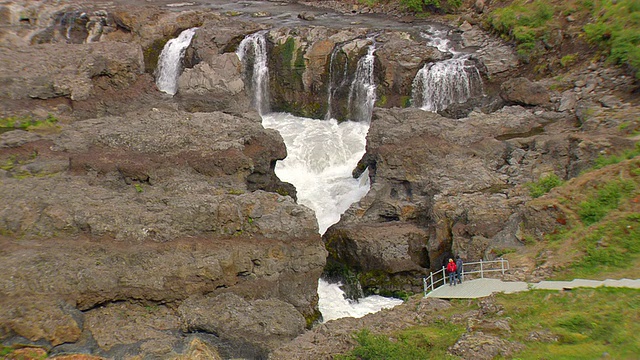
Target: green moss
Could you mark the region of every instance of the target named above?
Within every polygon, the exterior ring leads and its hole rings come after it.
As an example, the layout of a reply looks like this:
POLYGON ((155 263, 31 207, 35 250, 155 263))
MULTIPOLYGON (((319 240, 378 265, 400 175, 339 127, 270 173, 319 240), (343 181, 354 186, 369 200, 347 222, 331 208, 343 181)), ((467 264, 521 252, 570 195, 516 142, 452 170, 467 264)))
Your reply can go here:
POLYGON ((157 67, 158 63, 159 57, 164 47, 171 38, 166 38, 162 39, 158 39, 151 43, 147 48, 143 49, 143 53, 145 68, 148 73, 153 73, 157 67))
POLYGON ((407 108, 411 106, 411 102, 412 100, 410 96, 401 96, 400 99, 400 103, 403 108, 407 108))
POLYGON ((320 311, 316 309, 311 315, 305 316, 306 328, 307 329, 311 329, 315 324, 319 322, 322 316, 321 312, 320 311))
POLYGON ((290 195, 288 191, 285 189, 281 187, 279 187, 274 191, 277 193, 282 196, 288 196, 290 195))
POLYGON ((42 119, 38 119, 30 116, 15 116, 3 118, 0 118, 0 128, 19 129, 27 130, 27 131, 40 129, 50 127, 57 127, 58 120, 54 115, 49 114, 46 118, 42 119))

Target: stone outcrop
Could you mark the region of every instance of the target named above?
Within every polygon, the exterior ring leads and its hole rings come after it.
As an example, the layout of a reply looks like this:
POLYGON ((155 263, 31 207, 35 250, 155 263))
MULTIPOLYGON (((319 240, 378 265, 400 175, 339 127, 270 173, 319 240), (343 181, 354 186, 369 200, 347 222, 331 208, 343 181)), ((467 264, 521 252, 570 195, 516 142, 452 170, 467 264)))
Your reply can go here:
MULTIPOLYGON (((255 112, 240 117, 221 113, 190 113, 155 108, 117 117, 96 118, 61 126, 59 134, 20 136, 23 131, 11 131, 0 135, 0 156, 14 161, 6 168, 0 192, 5 204, 0 210, 0 221, 3 231, 1 260, 7 269, 0 277, 1 306, 0 325, 2 339, 24 338, 40 343, 53 350, 90 348, 92 352, 115 356, 123 351, 148 353, 158 341, 165 344, 160 350, 171 352, 178 339, 156 331, 139 333, 141 325, 123 327, 116 322, 92 319, 108 304, 133 301, 162 309, 158 314, 163 329, 178 331, 198 308, 186 307, 177 315, 175 307, 193 297, 229 293, 251 301, 262 299, 261 304, 248 307, 238 321, 254 324, 271 307, 287 313, 276 330, 272 340, 258 339, 266 334, 253 334, 243 341, 260 354, 301 332, 308 321, 316 317, 317 281, 324 266, 326 255, 313 213, 277 192, 293 191, 292 187, 279 181, 273 173, 273 163, 287 155, 281 138, 275 131, 263 129, 255 112), (113 340, 115 328, 117 333, 138 332, 129 343, 113 340)), ((143 314, 138 307, 117 310, 132 321, 143 314)), ((224 324, 223 313, 208 318, 215 323, 224 324)), ((216 337, 218 344, 228 344, 228 338, 216 337)), ((230 349, 224 354, 236 356, 230 349)), ((185 331, 196 330, 185 325, 185 331)))
POLYGON ((569 114, 511 106, 490 114, 474 112, 464 119, 451 119, 416 109, 376 109, 367 138, 367 151, 354 175, 368 168, 372 184, 370 192, 346 212, 338 223, 329 228, 324 236, 329 252, 329 263, 343 263, 362 280, 366 292, 421 291, 421 274, 441 267, 444 259, 459 253, 465 260, 490 259, 503 249, 523 246, 524 207, 530 198, 524 185, 552 172, 565 179, 575 176, 606 148, 629 148, 634 142, 615 132, 603 131, 587 134, 575 127, 575 119, 569 114), (394 262, 405 263, 404 267, 391 267, 388 253, 375 251, 378 243, 403 245, 393 247, 394 262), (396 229, 411 229, 414 236, 405 236, 396 229), (388 269, 383 276, 376 272, 383 268, 388 269), (364 233, 365 228, 377 230, 364 233))

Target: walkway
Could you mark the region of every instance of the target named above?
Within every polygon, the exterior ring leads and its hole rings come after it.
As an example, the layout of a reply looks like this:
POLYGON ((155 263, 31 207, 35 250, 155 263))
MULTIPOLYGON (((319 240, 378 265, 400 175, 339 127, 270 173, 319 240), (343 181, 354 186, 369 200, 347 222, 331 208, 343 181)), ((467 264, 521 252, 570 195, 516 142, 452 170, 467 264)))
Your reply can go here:
POLYGON ((430 292, 425 296, 439 298, 476 298, 485 297, 497 292, 511 293, 529 290, 530 289, 545 289, 556 290, 571 289, 581 287, 597 287, 601 286, 614 287, 624 287, 640 289, 640 279, 633 280, 629 279, 613 280, 608 279, 603 281, 578 279, 570 281, 542 281, 538 283, 514 282, 505 282, 499 279, 483 278, 478 279, 469 280, 455 286, 445 285, 441 286, 430 292))

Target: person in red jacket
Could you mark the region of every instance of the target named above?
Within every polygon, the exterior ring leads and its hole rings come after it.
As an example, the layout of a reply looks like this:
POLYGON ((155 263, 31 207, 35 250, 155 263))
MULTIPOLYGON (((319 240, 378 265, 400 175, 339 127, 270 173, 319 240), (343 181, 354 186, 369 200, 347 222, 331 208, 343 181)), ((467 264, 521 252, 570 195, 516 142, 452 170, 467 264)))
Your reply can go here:
POLYGON ((449 259, 449 261, 446 267, 446 270, 449 275, 449 280, 450 286, 455 286, 456 284, 456 272, 457 268, 456 264, 453 259, 449 259))

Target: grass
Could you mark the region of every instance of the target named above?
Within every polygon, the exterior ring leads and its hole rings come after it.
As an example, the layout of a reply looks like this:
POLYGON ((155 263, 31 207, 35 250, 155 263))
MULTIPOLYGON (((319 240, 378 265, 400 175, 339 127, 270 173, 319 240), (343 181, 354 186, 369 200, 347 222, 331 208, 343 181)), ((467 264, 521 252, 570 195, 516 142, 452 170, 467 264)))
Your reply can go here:
POLYGON ((636 335, 640 329, 640 293, 638 289, 606 288, 576 289, 566 292, 537 290, 507 295, 496 295, 496 302, 504 307, 504 314, 498 318, 510 318, 512 332, 509 336, 510 340, 523 343, 527 348, 513 358, 530 359, 597 359, 607 352, 612 359, 633 359, 640 351, 640 339, 636 335), (548 342, 528 341, 528 335, 535 331, 545 331, 558 340, 548 342))
POLYGON ((614 154, 606 156, 601 155, 597 158, 595 162, 594 169, 599 169, 609 165, 617 164, 625 160, 631 159, 636 156, 640 155, 640 142, 638 142, 633 149, 626 150, 619 154, 614 154))
POLYGON ((637 187, 636 183, 630 180, 621 180, 603 183, 600 189, 593 193, 584 201, 580 202, 577 213, 584 224, 588 226, 596 223, 603 219, 608 214, 612 211, 618 208, 622 200, 630 197, 635 191, 637 187))
MULTIPOLYGON (((512 355, 512 359, 600 359, 605 352, 612 359, 634 359, 640 351, 640 337, 635 336, 640 330, 640 289, 602 288, 582 288, 566 291, 533 290, 512 294, 496 294, 494 303, 502 310, 482 316, 485 321, 506 320, 510 329, 491 328, 479 330, 513 342, 524 344, 523 350, 512 355), (546 339, 536 340, 530 335, 543 334, 546 339)), ((466 330, 467 321, 461 318, 473 313, 478 307, 476 301, 452 299, 451 308, 438 311, 438 320, 432 320, 427 324, 416 326, 391 334, 373 334, 366 329, 355 333, 354 337, 358 344, 351 352, 335 357, 342 360, 377 360, 436 359, 459 358, 448 354, 448 350, 466 330)))
POLYGON ((553 196, 546 197, 536 201, 556 209, 557 225, 555 231, 545 235, 540 243, 530 241, 531 255, 537 250, 554 254, 542 259, 555 264, 554 279, 567 280, 575 278, 603 279, 610 278, 640 278, 640 198, 640 164, 639 149, 637 145, 634 149, 618 154, 599 158, 593 169, 560 186, 553 196))
MULTIPOLYGON (((598 46, 611 62, 631 68, 637 78, 640 79, 640 3, 636 0, 599 0, 537 1, 515 0, 508 5, 494 10, 488 14, 486 21, 487 26, 500 34, 506 39, 515 41, 518 54, 524 59, 545 54, 547 51, 544 43, 554 31, 566 27, 565 23, 567 16, 571 16, 576 22, 586 24, 577 31, 588 41, 598 46)), ((559 61, 564 68, 577 59, 571 55, 567 55, 559 61)))
POLYGON ((604 221, 588 229, 576 243, 581 251, 581 256, 559 275, 559 279, 622 277, 618 274, 622 272, 637 278, 640 261, 640 214, 629 214, 604 221), (633 275, 635 269, 635 277, 633 275))
POLYGON ((420 326, 409 328, 392 335, 373 334, 366 329, 357 332, 354 337, 359 345, 351 353, 335 356, 339 360, 366 360, 387 359, 392 360, 439 359, 457 358, 447 354, 447 349, 464 333, 465 327, 447 322, 440 322, 436 325, 424 327, 420 326))
POLYGON ((640 79, 640 2, 637 0, 601 0, 599 1, 593 1, 591 7, 595 22, 585 25, 584 30, 587 38, 592 42, 600 46, 603 50, 607 52, 609 60, 617 64, 627 65, 634 69, 636 78, 640 79))
POLYGON ((525 57, 533 53, 538 44, 538 39, 546 39, 551 31, 557 26, 552 22, 555 12, 559 10, 546 2, 538 0, 532 2, 519 0, 515 0, 508 6, 494 10, 488 17, 488 25, 499 33, 505 38, 515 40, 517 44, 517 51, 519 55, 525 57))

